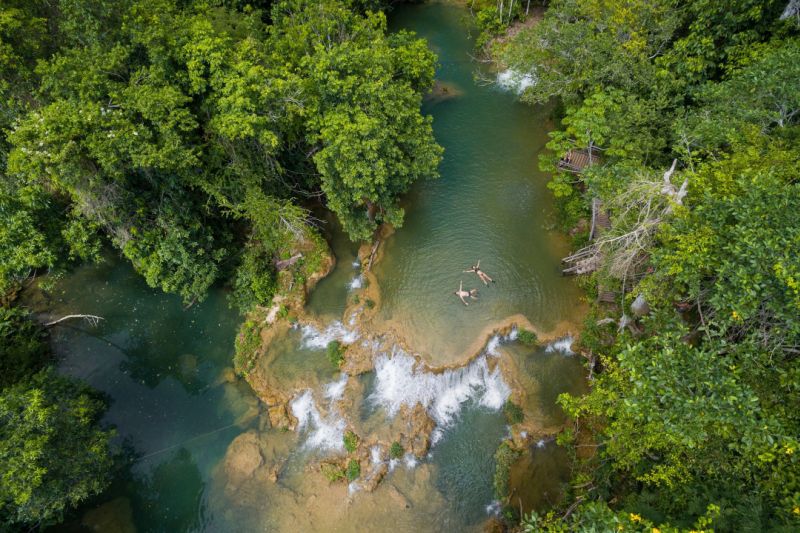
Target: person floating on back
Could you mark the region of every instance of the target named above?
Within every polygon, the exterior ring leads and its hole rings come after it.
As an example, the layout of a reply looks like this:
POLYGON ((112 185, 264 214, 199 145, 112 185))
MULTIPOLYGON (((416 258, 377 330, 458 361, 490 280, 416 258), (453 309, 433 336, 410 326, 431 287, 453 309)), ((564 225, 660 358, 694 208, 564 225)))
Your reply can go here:
POLYGON ((463 281, 460 281, 460 285, 458 290, 453 293, 459 297, 462 302, 465 306, 469 305, 465 298, 469 297, 476 301, 477 297, 477 289, 463 290, 463 281))
POLYGON ((477 264, 472 266, 470 269, 463 271, 467 273, 473 272, 476 273, 482 282, 486 285, 490 282, 494 283, 494 280, 490 277, 484 272, 480 268, 480 260, 478 260, 477 264))

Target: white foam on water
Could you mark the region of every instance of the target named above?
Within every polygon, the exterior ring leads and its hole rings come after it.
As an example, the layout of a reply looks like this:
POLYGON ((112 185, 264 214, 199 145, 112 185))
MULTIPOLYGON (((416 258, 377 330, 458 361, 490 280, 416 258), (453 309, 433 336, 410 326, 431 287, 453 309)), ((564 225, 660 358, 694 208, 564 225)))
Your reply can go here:
POLYGON ((370 458, 372 465, 379 465, 383 463, 381 446, 377 445, 370 448, 370 458))
POLYGON ((540 439, 536 444, 537 448, 544 448, 546 444, 546 442, 544 439, 540 439))
POLYGON ((574 353, 571 349, 572 344, 574 340, 572 336, 567 336, 557 340, 549 344, 548 345, 545 351, 548 353, 558 352, 567 355, 574 355, 574 353))
POLYGON ((501 339, 499 335, 493 335, 490 339, 486 346, 485 350, 487 354, 496 357, 500 355, 498 348, 499 348, 501 339))
POLYGON ((411 408, 420 403, 440 427, 447 427, 456 419, 460 412, 462 404, 471 399, 478 401, 479 405, 496 410, 501 408, 510 394, 510 388, 503 379, 499 366, 492 372, 488 367, 486 357, 481 356, 465 367, 434 373, 418 367, 416 360, 395 346, 391 356, 384 354, 375 358, 375 370, 376 376, 375 391, 370 397, 373 402, 386 409, 390 417, 395 416, 403 405, 411 408))
POLYGON ((352 267, 355 269, 357 269, 361 267, 361 265, 360 261, 357 260, 352 262, 352 267))
POLYGON ((519 72, 512 69, 507 69, 497 74, 497 83, 501 88, 515 92, 519 94, 523 93, 526 89, 534 85, 535 81, 533 74, 519 72))
POLYGON ((418 460, 417 459, 413 454, 409 453, 408 453, 404 456, 403 460, 404 464, 405 465, 407 469, 411 469, 415 468, 418 464, 418 460))
POLYGON ((391 472, 392 472, 398 465, 400 461, 398 460, 400 459, 390 459, 388 467, 390 473, 391 472))
POLYGON ((360 490, 361 490, 361 486, 359 482, 357 480, 352 482, 348 485, 348 495, 352 495, 360 490))
POLYGON ((349 290, 354 290, 362 288, 363 284, 363 277, 359 275, 353 278, 348 285, 349 290))
POLYGON ((333 321, 324 331, 320 331, 314 326, 310 324, 303 325, 301 328, 301 341, 304 348, 323 349, 333 340, 338 340, 345 344, 350 344, 354 342, 358 339, 358 331, 348 330, 340 321, 333 321))
POLYGON ((444 431, 440 428, 436 428, 431 434, 431 446, 435 445, 437 443, 442 439, 444 435, 444 431))
POLYGON ((310 448, 323 451, 339 451, 343 449, 344 430, 346 425, 345 420, 333 413, 326 418, 321 415, 313 398, 312 391, 308 389, 294 398, 290 403, 290 408, 293 415, 298 421, 297 429, 298 433, 307 430, 308 434, 304 446, 310 448))
POLYGON ((485 508, 486 514, 492 516, 499 516, 502 509, 502 505, 500 501, 495 500, 488 504, 485 508))
POLYGON ((324 387, 324 397, 329 400, 332 404, 339 400, 343 397, 349 377, 347 374, 343 373, 339 380, 328 383, 324 387))

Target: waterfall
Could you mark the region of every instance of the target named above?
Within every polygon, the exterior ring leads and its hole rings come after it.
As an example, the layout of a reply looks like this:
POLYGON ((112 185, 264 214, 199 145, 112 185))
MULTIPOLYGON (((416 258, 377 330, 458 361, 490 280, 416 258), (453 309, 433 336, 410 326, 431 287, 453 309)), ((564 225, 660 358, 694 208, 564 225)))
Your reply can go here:
POLYGON ((465 367, 448 370, 438 374, 419 368, 415 359, 409 356, 396 346, 390 356, 385 354, 377 357, 375 361, 376 382, 375 391, 370 398, 375 404, 385 407, 390 417, 395 416, 403 404, 409 408, 421 403, 438 425, 446 428, 457 418, 463 404, 470 399, 477 400, 480 405, 496 410, 501 408, 510 394, 510 389, 503 379, 499 367, 492 372, 488 367, 486 357, 481 356, 465 367))
POLYGON ((548 353, 558 352, 564 355, 573 355, 574 353, 571 348, 572 344, 574 340, 572 336, 567 336, 557 340, 549 344, 548 345, 545 351, 548 353))
POLYGON ((358 332, 349 330, 339 321, 335 321, 323 331, 319 331, 316 327, 310 324, 303 325, 301 329, 302 344, 304 348, 323 349, 333 340, 338 340, 345 344, 350 344, 356 341, 359 337, 358 332))
POLYGON ((297 395, 290 403, 290 408, 293 415, 298 421, 297 432, 307 430, 308 434, 304 446, 317 450, 330 451, 339 451, 343 449, 344 430, 346 425, 345 420, 335 413, 330 413, 326 419, 321 415, 314 400, 311 389, 308 389, 302 393, 297 395))

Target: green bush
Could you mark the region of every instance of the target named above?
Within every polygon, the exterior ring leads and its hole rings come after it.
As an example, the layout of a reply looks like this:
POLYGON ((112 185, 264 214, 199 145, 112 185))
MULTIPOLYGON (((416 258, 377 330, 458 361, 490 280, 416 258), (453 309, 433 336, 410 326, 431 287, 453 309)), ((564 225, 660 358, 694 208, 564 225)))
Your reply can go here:
POLYGON ((334 340, 327 344, 327 356, 329 360, 332 364, 338 368, 344 361, 344 350, 341 344, 338 340, 334 340))
POLYGON ((521 423, 524 418, 524 414, 522 408, 518 405, 514 403, 510 400, 507 400, 504 406, 503 411, 507 421, 510 425, 521 423))
POLYGON ((255 359, 261 345, 261 340, 260 333, 261 329, 258 321, 253 319, 248 319, 241 325, 235 340, 234 368, 241 375, 245 375, 249 373, 255 365, 255 359))
POLYGON ((404 452, 404 448, 398 441, 394 441, 391 445, 390 450, 390 458, 397 459, 403 456, 404 452))
POLYGON ((351 431, 347 431, 344 435, 343 439, 344 443, 345 449, 350 453, 354 452, 357 448, 360 440, 357 434, 351 431))
POLYGON ((323 463, 321 466, 321 472, 326 478, 329 482, 335 482, 341 480, 345 478, 345 472, 342 468, 337 465, 329 463, 323 463))
POLYGON ((525 329, 520 329, 518 332, 517 340, 521 343, 528 346, 532 346, 538 343, 538 338, 535 332, 525 329))
POLYGON ((233 281, 232 301, 244 315, 258 305, 265 306, 269 305, 276 291, 276 275, 270 255, 270 251, 266 249, 259 243, 250 241, 247 245, 240 264, 236 271, 235 277, 233 281))
POLYGON ((360 476, 361 470, 360 464, 356 459, 351 459, 348 463, 346 471, 346 476, 348 481, 352 482, 360 476))
POLYGON ((496 497, 502 500, 508 495, 509 487, 510 468, 517 459, 521 453, 513 449, 507 441, 503 441, 499 446, 495 454, 495 460, 496 464, 494 478, 494 486, 496 497))
POLYGON ((13 384, 33 374, 43 367, 50 354, 44 341, 44 330, 31 320, 28 312, 15 308, 0 308, 0 389, 13 384))
POLYGON ((367 308, 372 309, 374 308, 376 304, 375 303, 372 299, 367 298, 365 301, 365 304, 367 308))

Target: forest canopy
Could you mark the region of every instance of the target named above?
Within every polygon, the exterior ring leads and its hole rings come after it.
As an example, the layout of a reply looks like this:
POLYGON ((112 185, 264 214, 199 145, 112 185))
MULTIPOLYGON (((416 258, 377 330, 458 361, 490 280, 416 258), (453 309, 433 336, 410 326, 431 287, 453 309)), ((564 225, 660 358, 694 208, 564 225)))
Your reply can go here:
MULTIPOLYGON (((314 232, 307 208, 321 196, 353 240, 366 240, 381 222, 403 223, 398 198, 417 179, 435 177, 442 150, 433 139, 430 119, 420 114, 421 97, 433 82, 435 57, 422 41, 407 33, 387 34, 384 13, 364 10, 363 2, 340 0, 285 0, 262 3, 261 9, 234 1, 92 0, 83 2, 5 2, 0 20, 3 107, 2 120, 0 211, 7 222, 0 236, 0 289, 4 292, 36 270, 58 271, 68 260, 97 258, 103 240, 114 244, 153 287, 181 295, 187 304, 202 299, 211 283, 238 277, 240 286, 269 287, 274 268, 253 269, 253 256, 271 261, 314 232)), ((253 288, 236 292, 253 303, 266 303, 272 293, 253 288)))
MULTIPOLYGON (((299 249, 319 252, 322 241, 310 209, 329 207, 352 240, 368 240, 380 224, 404 222, 398 198, 417 180, 436 177, 442 150, 434 141, 430 118, 420 114, 421 97, 433 84, 435 57, 423 41, 406 32, 387 34, 384 2, 373 0, 3 0, 0 9, 0 370, 0 531, 41 529, 61 521, 72 509, 108 488, 115 462, 112 430, 100 423, 107 401, 86 385, 55 372, 45 329, 15 301, 22 288, 45 273, 49 282, 76 262, 98 260, 109 245, 130 261, 150 286, 180 295, 186 305, 202 300, 213 283, 229 282, 236 305, 244 312, 270 303, 278 289, 277 264, 299 249)), ((320 257, 305 257, 307 272, 320 257)))
POLYGON ((578 228, 571 271, 584 273, 583 284, 595 295, 611 295, 612 304, 596 303, 586 322, 580 346, 590 362, 593 382, 590 394, 559 400, 576 422, 560 439, 590 450, 575 473, 569 500, 559 512, 530 516, 525 522, 528 531, 660 530, 793 531, 800 527, 800 259, 800 20, 797 2, 752 0, 724 2, 663 0, 623 2, 560 0, 550 2, 542 20, 491 46, 492 53, 510 68, 534 81, 520 96, 532 104, 558 100, 561 120, 541 161, 542 168, 554 172, 550 187, 558 198, 564 228, 578 228), (569 167, 570 154, 591 154, 590 165, 576 170, 569 167), (588 233, 598 210, 608 215, 611 227, 588 233))

